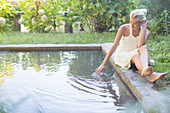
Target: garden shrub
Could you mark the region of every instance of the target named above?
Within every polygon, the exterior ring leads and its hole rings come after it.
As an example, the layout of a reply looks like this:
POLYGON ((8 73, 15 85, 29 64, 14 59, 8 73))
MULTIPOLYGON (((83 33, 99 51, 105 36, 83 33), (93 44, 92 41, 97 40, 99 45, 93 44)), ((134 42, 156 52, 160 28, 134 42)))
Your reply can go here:
POLYGON ((129 22, 129 12, 133 9, 135 8, 133 2, 129 0, 67 0, 67 2, 64 2, 63 5, 64 6, 63 10, 68 10, 69 8, 69 16, 67 19, 69 20, 70 24, 78 20, 76 19, 75 19, 73 15, 77 15, 79 20, 81 24, 87 25, 91 33, 92 32, 97 32, 102 33, 100 32, 108 31, 113 25, 116 31, 121 24, 129 22), (74 12, 71 12, 72 11, 74 12))
POLYGON ((13 5, 12 3, 6 0, 0 0, 0 31, 12 30, 14 26, 14 22, 13 19, 15 18, 16 10, 16 4, 13 5))
POLYGON ((155 37, 157 34, 158 30, 160 30, 160 27, 159 29, 158 24, 159 22, 152 19, 153 20, 149 20, 148 25, 148 26, 150 30, 151 35, 150 36, 151 38, 155 38, 155 37))
POLYGON ((170 14, 169 16, 170 11, 164 10, 161 14, 161 18, 157 20, 152 19, 150 20, 148 26, 149 24, 149 28, 151 33, 151 38, 153 38, 157 35, 159 34, 164 35, 166 35, 166 37, 169 33, 170 28, 169 24, 170 18, 170 14))
POLYGON ((29 0, 19 1, 20 5, 20 9, 24 12, 24 16, 23 14, 22 17, 24 20, 22 24, 24 24, 25 27, 28 27, 28 30, 31 32, 42 32, 40 33, 48 32, 52 29, 55 28, 60 25, 60 23, 61 17, 59 13, 60 9, 60 0, 55 0, 41 1, 29 0))
MULTIPOLYGON (((152 23, 155 22, 154 24, 158 23, 157 24, 157 27, 156 25, 157 29, 156 32, 157 34, 168 35, 169 33, 170 26, 168 26, 170 17, 169 15, 170 13, 170 8, 168 2, 169 4, 169 0, 137 0, 138 7, 141 8, 146 8, 148 11, 148 20, 152 20, 151 21, 149 28, 150 29, 154 30, 155 26, 152 26, 152 23), (154 28, 151 28, 152 27, 154 28)), ((148 23, 149 25, 149 22, 148 23)))
POLYGON ((166 10, 164 10, 161 14, 161 18, 160 18, 158 26, 159 24, 160 28, 160 32, 164 35, 168 35, 169 33, 170 27, 169 22, 170 24, 170 14, 169 16, 170 12, 170 11, 166 10))

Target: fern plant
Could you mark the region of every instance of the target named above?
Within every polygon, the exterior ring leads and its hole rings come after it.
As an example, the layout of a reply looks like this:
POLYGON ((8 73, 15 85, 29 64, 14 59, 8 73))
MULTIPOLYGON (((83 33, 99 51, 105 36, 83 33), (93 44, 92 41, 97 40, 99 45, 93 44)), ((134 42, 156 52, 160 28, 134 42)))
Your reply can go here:
POLYGON ((158 26, 159 21, 151 20, 150 24, 149 22, 149 27, 151 35, 150 37, 152 38, 156 38, 155 37, 157 34, 157 32, 160 28, 158 26))

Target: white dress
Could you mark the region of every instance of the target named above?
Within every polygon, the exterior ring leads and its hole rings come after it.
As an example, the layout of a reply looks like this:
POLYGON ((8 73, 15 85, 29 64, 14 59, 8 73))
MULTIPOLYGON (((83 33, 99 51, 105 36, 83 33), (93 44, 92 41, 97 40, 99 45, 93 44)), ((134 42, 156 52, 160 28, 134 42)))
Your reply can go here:
POLYGON ((132 35, 132 30, 130 25, 129 23, 130 29, 130 35, 128 37, 122 36, 120 42, 120 43, 115 52, 115 63, 123 68, 128 69, 131 67, 131 60, 134 55, 139 54, 138 51, 139 47, 138 49, 138 44, 139 38, 142 30, 142 26, 139 34, 140 35, 136 37, 132 35))

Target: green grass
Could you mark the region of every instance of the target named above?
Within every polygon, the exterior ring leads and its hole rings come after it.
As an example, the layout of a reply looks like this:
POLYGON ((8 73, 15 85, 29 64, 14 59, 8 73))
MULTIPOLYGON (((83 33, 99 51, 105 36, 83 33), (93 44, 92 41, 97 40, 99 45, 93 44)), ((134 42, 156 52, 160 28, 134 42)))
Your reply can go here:
MULTIPOLYGON (((81 44, 86 43, 104 43, 113 42, 115 37, 116 33, 112 32, 112 33, 107 32, 99 34, 95 33, 86 33, 88 32, 75 33, 69 34, 71 33, 42 33, 31 33, 13 32, 0 32, 0 43, 3 44, 50 44, 56 44, 63 43, 61 44, 68 43, 77 43, 81 44)), ((154 66, 153 66, 155 71, 160 72, 168 72, 170 73, 170 35, 166 36, 157 36, 153 38, 149 38, 148 42, 147 40, 147 45, 149 49, 150 59, 154 59, 156 61, 154 66)), ((169 73, 165 78, 165 80, 170 82, 170 75, 169 73)))
POLYGON ((4 33, 0 33, 0 43, 3 44, 45 44, 50 43, 54 44, 63 43, 96 43, 101 43, 112 42, 114 41, 115 33, 108 33, 106 32, 101 34, 93 33, 95 34, 89 33, 71 33, 73 34, 67 33, 42 33, 44 34, 38 33, 31 33, 13 32, 2 32, 4 33))
POLYGON ((147 42, 148 50, 149 48, 150 59, 156 60, 155 61, 155 65, 153 65, 155 71, 160 72, 168 72, 168 75, 165 76, 165 81, 169 82, 170 84, 170 35, 166 36, 160 36, 160 35, 153 38, 150 38, 147 42))

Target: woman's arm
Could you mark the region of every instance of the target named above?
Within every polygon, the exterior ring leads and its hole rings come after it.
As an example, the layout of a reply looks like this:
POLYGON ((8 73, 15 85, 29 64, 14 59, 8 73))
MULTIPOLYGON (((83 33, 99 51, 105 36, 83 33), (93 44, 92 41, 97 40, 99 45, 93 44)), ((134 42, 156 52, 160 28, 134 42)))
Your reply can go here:
POLYGON ((119 44, 120 40, 122 36, 122 34, 123 36, 126 29, 125 25, 124 25, 120 27, 117 34, 113 44, 110 49, 102 63, 95 71, 96 74, 99 74, 100 72, 104 72, 105 68, 105 66, 107 62, 113 53, 116 49, 119 44))
POLYGON ((147 41, 150 36, 150 32, 147 28, 147 20, 143 26, 142 25, 143 29, 139 39, 138 46, 140 47, 146 44, 147 41))

